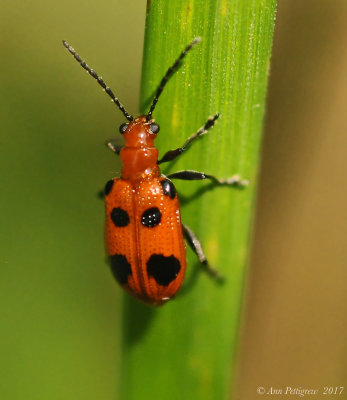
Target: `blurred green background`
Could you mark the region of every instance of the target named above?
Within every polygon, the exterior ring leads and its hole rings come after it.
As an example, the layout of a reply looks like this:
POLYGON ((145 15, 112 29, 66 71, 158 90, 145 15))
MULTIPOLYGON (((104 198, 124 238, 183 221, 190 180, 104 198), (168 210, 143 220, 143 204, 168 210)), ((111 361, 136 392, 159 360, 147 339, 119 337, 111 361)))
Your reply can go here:
POLYGON ((137 114, 146 4, 142 1, 93 2, 77 1, 11 1, 1 1, 1 151, 0 162, 2 187, 1 206, 0 300, 2 307, 1 317, 0 396, 1 400, 24 399, 115 399, 120 326, 119 309, 120 291, 105 262, 103 237, 104 207, 97 194, 108 180, 119 172, 119 161, 104 145, 106 140, 119 135, 118 127, 123 120, 122 115, 98 86, 74 61, 62 44, 62 39, 68 40, 106 80, 131 113, 137 114))
MULTIPOLYGON (((1 49, 0 80, 1 150, 0 163, 3 192, 0 198, 1 220, 0 288, 1 316, 0 398, 4 400, 21 399, 116 399, 120 325, 120 292, 105 263, 103 239, 103 203, 97 196, 105 182, 119 171, 118 159, 103 146, 105 141, 117 134, 122 115, 92 79, 78 67, 61 44, 61 39, 67 39, 112 88, 131 113, 137 113, 146 4, 141 0, 91 3, 79 1, 67 2, 2 0, 0 45, 1 49)), ((346 137, 347 3, 343 0, 280 0, 276 24, 260 189, 252 259, 241 342, 238 395, 242 399, 254 399, 257 386, 288 385, 319 387, 346 383, 347 296, 346 291, 346 197, 347 141, 346 137)))

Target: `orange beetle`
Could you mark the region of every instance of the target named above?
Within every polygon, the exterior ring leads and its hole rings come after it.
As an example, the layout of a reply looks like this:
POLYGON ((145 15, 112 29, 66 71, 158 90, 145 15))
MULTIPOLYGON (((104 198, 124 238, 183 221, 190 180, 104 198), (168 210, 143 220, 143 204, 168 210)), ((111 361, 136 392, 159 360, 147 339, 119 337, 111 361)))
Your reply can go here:
POLYGON ((94 77, 122 112, 129 122, 120 125, 120 133, 124 136, 125 146, 118 146, 111 142, 107 143, 108 147, 121 157, 123 166, 120 178, 116 178, 106 183, 105 190, 106 220, 105 231, 106 251, 109 257, 112 272, 116 279, 125 290, 147 303, 154 305, 161 305, 175 295, 183 282, 186 266, 185 246, 183 236, 196 254, 199 260, 214 277, 220 278, 219 273, 210 267, 199 242, 193 231, 181 222, 180 206, 175 187, 170 179, 198 180, 211 179, 215 184, 246 185, 247 181, 242 180, 237 176, 221 180, 202 172, 187 170, 181 171, 165 176, 161 174, 159 164, 170 161, 181 155, 193 141, 206 133, 214 124, 219 115, 209 118, 204 126, 186 140, 182 147, 169 151, 158 161, 158 151, 153 142, 159 131, 159 126, 152 117, 158 99, 169 79, 187 53, 200 39, 196 37, 185 49, 167 71, 158 88, 153 102, 147 115, 142 115, 134 119, 126 110, 103 80, 84 62, 70 45, 66 41, 62 41, 66 48, 89 74, 94 77))

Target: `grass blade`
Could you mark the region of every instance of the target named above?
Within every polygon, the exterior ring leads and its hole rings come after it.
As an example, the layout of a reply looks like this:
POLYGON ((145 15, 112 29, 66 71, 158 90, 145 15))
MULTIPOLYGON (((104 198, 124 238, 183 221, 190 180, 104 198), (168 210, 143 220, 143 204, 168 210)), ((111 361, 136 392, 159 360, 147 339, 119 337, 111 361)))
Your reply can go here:
POLYGON ((238 174, 252 183, 244 190, 222 187, 212 188, 207 182, 178 182, 176 186, 181 196, 183 219, 198 235, 211 263, 219 269, 227 279, 223 287, 201 273, 194 254, 188 249, 188 270, 185 287, 177 298, 159 309, 152 309, 126 296, 124 303, 124 327, 120 398, 125 400, 158 398, 175 399, 226 399, 233 390, 235 356, 238 337, 242 295, 249 250, 249 242, 256 189, 263 114, 274 23, 275 0, 219 0, 211 2, 200 0, 178 0, 172 1, 156 0, 148 2, 145 39, 141 96, 141 111, 147 112, 157 86, 167 69, 187 44, 195 37, 201 37, 203 41, 192 50, 165 89, 153 114, 161 127, 157 142, 161 156, 168 150, 182 145, 187 137, 198 129, 210 115, 220 112, 221 116, 215 128, 169 167, 163 169, 164 173, 185 169, 193 169, 222 177, 238 174))

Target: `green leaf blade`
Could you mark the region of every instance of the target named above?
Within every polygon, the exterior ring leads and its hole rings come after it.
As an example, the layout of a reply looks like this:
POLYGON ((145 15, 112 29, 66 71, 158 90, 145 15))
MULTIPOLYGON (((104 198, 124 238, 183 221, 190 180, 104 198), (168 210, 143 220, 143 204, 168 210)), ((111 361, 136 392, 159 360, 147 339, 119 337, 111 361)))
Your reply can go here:
POLYGON ((200 189, 209 186, 207 182, 191 182, 177 181, 176 187, 181 195, 183 221, 193 229, 198 236, 211 263, 225 275, 226 283, 222 287, 200 271, 195 255, 187 248, 188 268, 186 282, 176 298, 159 309, 151 309, 129 298, 125 298, 122 386, 120 399, 164 398, 169 399, 225 399, 233 389, 236 351, 240 322, 240 314, 249 248, 251 225, 255 198, 262 124, 272 39, 275 10, 275 0, 260 0, 226 1, 178 0, 174 1, 154 0, 148 3, 141 95, 141 111, 146 113, 158 84, 168 68, 187 44, 195 37, 201 37, 202 41, 188 55, 165 89, 153 114, 161 129, 157 141, 161 156, 168 150, 179 146, 206 121, 207 117, 218 112, 222 115, 214 128, 171 165, 162 168, 164 173, 187 169, 202 171, 222 178, 236 174, 250 180, 250 185, 244 189, 217 187, 198 195, 200 189))

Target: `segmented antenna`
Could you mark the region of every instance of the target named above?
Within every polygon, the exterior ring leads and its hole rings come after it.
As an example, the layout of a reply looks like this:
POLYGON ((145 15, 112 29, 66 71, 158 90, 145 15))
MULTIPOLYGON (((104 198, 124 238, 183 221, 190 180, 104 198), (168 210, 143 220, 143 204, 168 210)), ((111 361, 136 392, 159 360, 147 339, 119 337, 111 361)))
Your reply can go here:
POLYGON ((127 112, 124 107, 115 96, 112 91, 105 83, 102 78, 98 76, 96 72, 87 65, 85 61, 83 61, 73 48, 64 40, 63 39, 63 44, 66 48, 73 56, 76 60, 92 77, 96 79, 99 84, 111 98, 113 101, 123 113, 127 120, 131 121, 134 119, 132 115, 127 112))
POLYGON ((152 114, 155 108, 159 98, 165 86, 169 79, 177 69, 180 64, 182 60, 193 47, 195 45, 201 41, 201 38, 198 37, 193 40, 184 50, 179 56, 174 63, 167 71, 165 75, 162 79, 158 88, 155 96, 149 111, 146 117, 147 122, 148 121, 152 119, 152 114))

